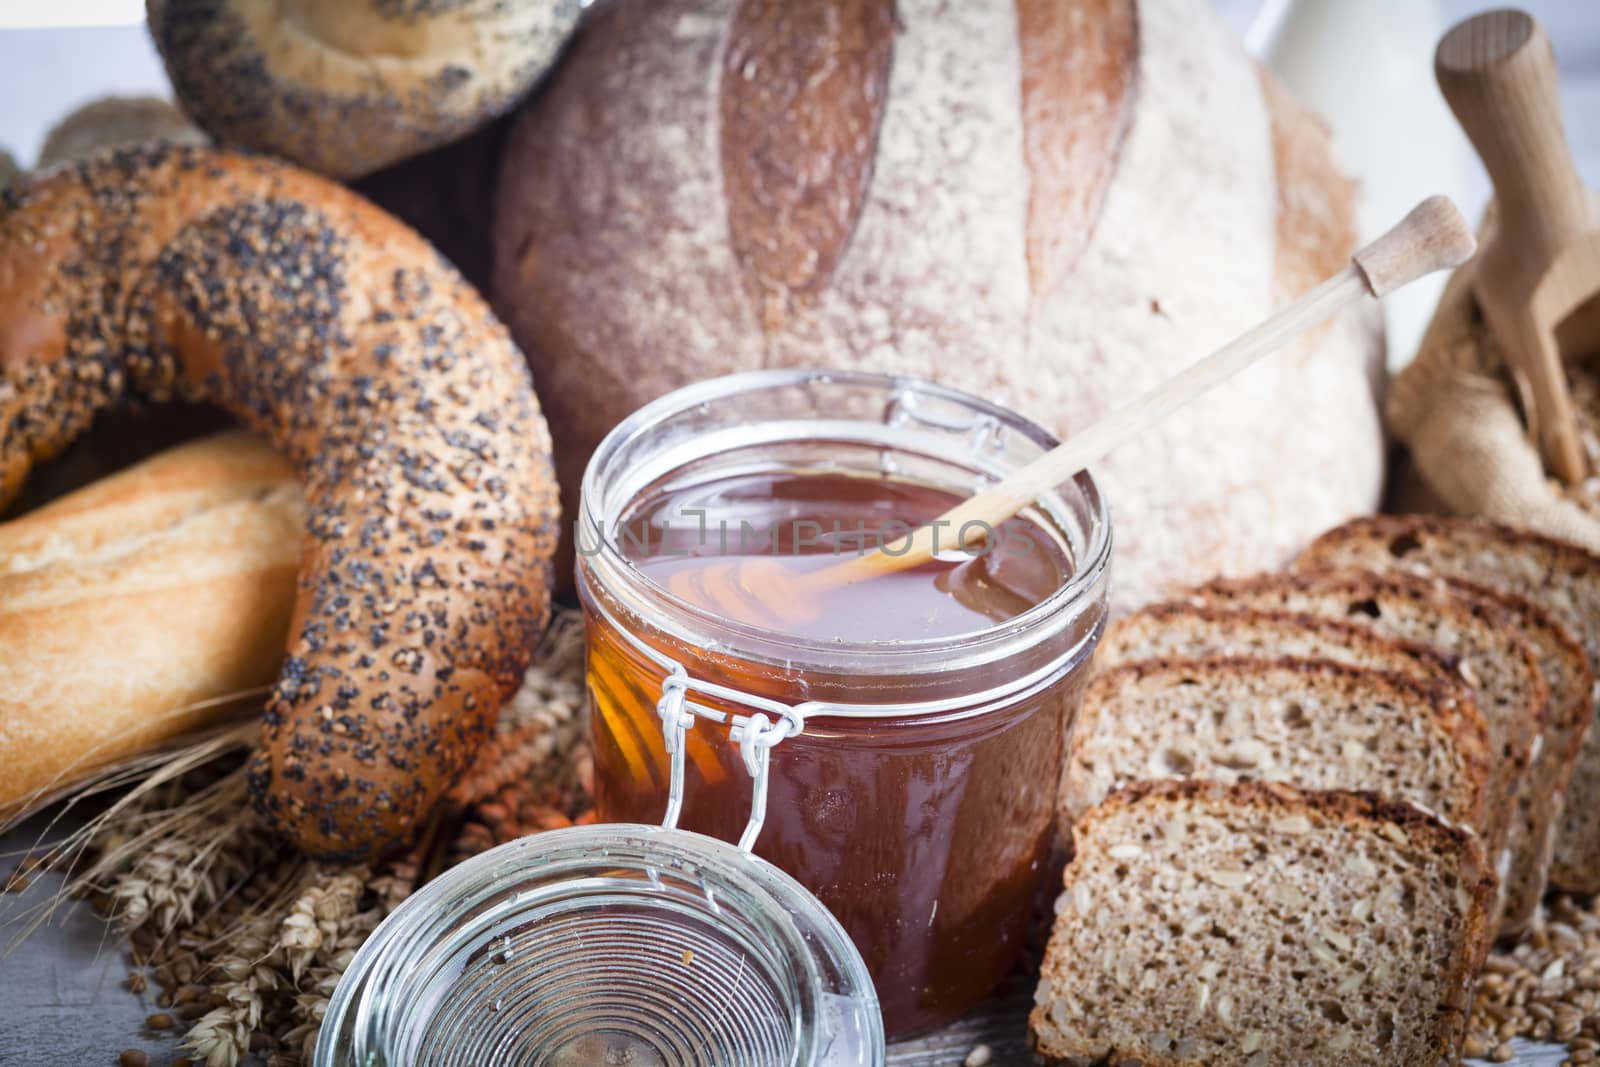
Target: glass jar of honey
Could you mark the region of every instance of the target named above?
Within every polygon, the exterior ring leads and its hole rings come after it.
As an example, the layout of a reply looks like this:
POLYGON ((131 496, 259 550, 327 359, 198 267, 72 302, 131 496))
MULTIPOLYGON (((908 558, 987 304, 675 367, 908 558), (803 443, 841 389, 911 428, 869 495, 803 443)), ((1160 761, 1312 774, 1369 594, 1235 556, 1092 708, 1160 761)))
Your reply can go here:
POLYGON ((1062 748, 1105 617, 1111 538, 1106 510, 1087 473, 1057 488, 997 530, 951 531, 947 547, 928 563, 842 585, 832 578, 840 561, 891 541, 1051 448, 1055 439, 1030 421, 978 398, 918 380, 855 373, 773 370, 730 376, 680 390, 639 410, 604 440, 586 472, 577 527, 579 591, 586 614, 597 806, 602 820, 673 825, 742 843, 798 880, 837 917, 866 962, 891 1036, 946 1023, 984 999, 1015 965, 1048 873, 1062 748))

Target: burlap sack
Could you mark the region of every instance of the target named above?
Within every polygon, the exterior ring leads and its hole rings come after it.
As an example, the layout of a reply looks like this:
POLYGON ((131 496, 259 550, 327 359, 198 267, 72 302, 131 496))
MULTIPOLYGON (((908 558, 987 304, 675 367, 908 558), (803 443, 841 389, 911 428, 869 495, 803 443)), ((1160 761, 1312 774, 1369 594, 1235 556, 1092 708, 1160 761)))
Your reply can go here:
MULTIPOLYGON (((1468 263, 1451 277, 1414 361, 1393 380, 1387 404, 1387 419, 1392 432, 1409 447, 1415 470, 1436 502, 1455 514, 1479 514, 1542 531, 1600 552, 1600 512, 1580 505, 1546 474, 1524 418, 1523 390, 1516 388, 1496 342, 1476 308, 1472 293, 1473 263, 1468 263)), ((1490 216, 1480 230, 1486 238, 1495 222, 1490 216)))

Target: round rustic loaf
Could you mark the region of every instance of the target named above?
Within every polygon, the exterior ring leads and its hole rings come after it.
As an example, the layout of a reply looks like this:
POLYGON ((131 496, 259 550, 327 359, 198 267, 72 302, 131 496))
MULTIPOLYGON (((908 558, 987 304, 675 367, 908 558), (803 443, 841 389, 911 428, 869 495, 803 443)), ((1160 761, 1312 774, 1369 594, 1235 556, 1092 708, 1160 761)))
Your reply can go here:
MULTIPOLYGON (((267 439, 291 462, 304 487, 308 518, 286 658, 268 706, 250 783, 260 806, 304 851, 341 859, 367 855, 402 838, 462 772, 492 731, 498 706, 518 687, 549 611, 550 561, 559 527, 548 434, 522 356, 477 293, 417 235, 347 189, 277 161, 193 147, 143 146, 63 166, 0 195, 0 505, 14 496, 35 464, 60 452, 102 412, 133 399, 210 398, 267 439)), ((104 670, 139 670, 139 664, 105 663, 104 670)))
POLYGON ((446 0, 421 4, 383 0, 147 0, 150 30, 185 110, 221 143, 268 151, 334 177, 353 178, 455 139, 511 108, 549 66, 578 18, 581 0, 446 0))
MULTIPOLYGON (((1009 405, 1064 434, 1208 352, 1345 263, 1354 243, 1351 184, 1335 171, 1324 130, 1250 61, 1199 0, 639 0, 596 6, 562 65, 516 117, 500 175, 495 226, 495 302, 533 363, 554 429, 558 465, 569 504, 590 451, 617 420, 656 395, 713 374, 777 365, 827 365, 928 376, 1009 405)), ((1318 530, 1376 505, 1383 464, 1375 397, 1382 354, 1371 310, 1345 315, 1309 340, 1246 373, 1095 468, 1117 517, 1119 607, 1219 571, 1254 570, 1286 557, 1318 530)))

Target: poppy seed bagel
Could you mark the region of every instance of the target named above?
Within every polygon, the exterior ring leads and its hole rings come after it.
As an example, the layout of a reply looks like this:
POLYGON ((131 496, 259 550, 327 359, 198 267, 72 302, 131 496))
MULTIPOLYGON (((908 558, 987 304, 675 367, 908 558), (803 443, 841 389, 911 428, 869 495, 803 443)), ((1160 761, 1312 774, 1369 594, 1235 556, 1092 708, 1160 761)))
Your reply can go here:
POLYGON ((0 193, 0 505, 15 495, 32 467, 83 434, 95 416, 125 400, 207 399, 227 409, 288 457, 302 481, 308 505, 306 540, 285 660, 267 709, 250 781, 259 808, 297 845, 314 856, 344 859, 366 856, 401 839, 465 767, 491 730, 496 709, 519 683, 549 612, 550 563, 559 523, 549 437, 523 358, 479 296, 416 234, 347 190, 285 164, 198 147, 149 146, 96 156, 0 193))

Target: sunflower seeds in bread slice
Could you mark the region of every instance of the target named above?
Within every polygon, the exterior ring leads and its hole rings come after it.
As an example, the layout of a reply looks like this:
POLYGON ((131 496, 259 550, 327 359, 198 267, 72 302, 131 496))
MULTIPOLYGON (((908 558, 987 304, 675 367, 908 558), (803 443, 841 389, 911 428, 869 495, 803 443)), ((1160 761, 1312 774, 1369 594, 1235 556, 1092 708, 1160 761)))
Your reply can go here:
POLYGON ((1503 884, 1510 879, 1512 825, 1536 739, 1544 733, 1550 695, 1534 654, 1503 604, 1447 587, 1436 581, 1408 575, 1351 570, 1347 571, 1313 571, 1219 580, 1200 588, 1195 595, 1205 603, 1306 612, 1360 623, 1387 637, 1429 644, 1442 654, 1459 657, 1458 672, 1473 688, 1490 734, 1491 768, 1482 833, 1487 853, 1494 859, 1503 884))
POLYGON ((1169 782, 1139 784, 1109 797, 1074 826, 1074 859, 1067 869, 1029 1023, 1035 1050, 1057 1064, 1139 1063, 1147 1067, 1362 1067, 1429 1067, 1456 1062, 1470 1001, 1471 984, 1485 952, 1493 880, 1474 835, 1448 826, 1417 809, 1368 794, 1305 791, 1281 784, 1169 782))
POLYGON ((1137 781, 1189 777, 1228 783, 1255 779, 1295 783, 1312 789, 1364 789, 1417 804, 1458 825, 1481 825, 1489 762, 1486 727, 1475 704, 1449 701, 1436 690, 1389 674, 1317 659, 1239 659, 1145 660, 1113 669, 1091 681, 1074 725, 1062 782, 1061 809, 1069 825, 1112 791, 1137 781))
MULTIPOLYGON (((1511 866, 1502 888, 1505 898, 1499 930, 1501 936, 1519 937, 1530 929, 1549 883, 1555 844, 1567 814, 1564 804, 1590 722, 1589 705, 1594 679, 1582 647, 1569 629, 1544 610, 1524 598, 1457 579, 1445 579, 1450 586, 1481 596, 1491 595, 1515 615, 1520 635, 1532 646, 1551 697, 1543 735, 1536 741, 1518 801, 1510 836, 1511 866)), ((1571 815, 1579 822, 1593 813, 1575 810, 1571 815)))
MULTIPOLYGON (((1291 612, 1177 602, 1152 604, 1109 625, 1094 656, 1097 673, 1128 662, 1157 658, 1277 657, 1316 658, 1397 675, 1435 689, 1454 702, 1475 703, 1474 691, 1459 674, 1460 656, 1442 654, 1428 645, 1381 636, 1371 627, 1339 619, 1291 612)), ((1512 838, 1528 836, 1529 827, 1542 828, 1543 849, 1528 845, 1529 867, 1538 864, 1525 878, 1513 858, 1508 883, 1517 890, 1513 906, 1508 893, 1506 934, 1520 934, 1534 913, 1544 888, 1551 834, 1551 812, 1528 812, 1511 827, 1512 838)), ((1515 849, 1508 844, 1503 854, 1512 855, 1515 849)))
MULTIPOLYGON (((1519 937, 1529 929, 1547 887, 1557 833, 1565 815, 1564 801, 1588 726, 1592 676, 1583 649, 1569 629, 1528 599, 1460 579, 1437 579, 1467 595, 1491 599, 1512 614, 1519 633, 1532 648, 1551 699, 1543 733, 1534 740, 1529 765, 1519 792, 1508 839, 1509 867, 1502 884, 1504 902, 1497 931, 1500 937, 1519 937)), ((1576 811, 1573 817, 1582 819, 1586 813, 1576 811)))
MULTIPOLYGON (((1567 668, 1562 674, 1572 689, 1557 705, 1584 700, 1590 725, 1600 710, 1593 688, 1600 673, 1600 556, 1564 541, 1487 520, 1428 516, 1378 516, 1353 521, 1321 535, 1301 556, 1301 566, 1362 565, 1469 581, 1501 592, 1522 596, 1546 611, 1584 647, 1589 670, 1583 677, 1567 668)), ((1600 730, 1586 725, 1579 755, 1568 786, 1557 831, 1549 881, 1560 889, 1589 893, 1600 891, 1600 730)))

